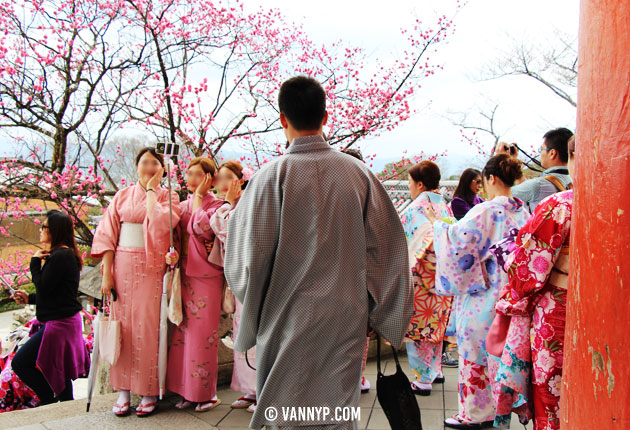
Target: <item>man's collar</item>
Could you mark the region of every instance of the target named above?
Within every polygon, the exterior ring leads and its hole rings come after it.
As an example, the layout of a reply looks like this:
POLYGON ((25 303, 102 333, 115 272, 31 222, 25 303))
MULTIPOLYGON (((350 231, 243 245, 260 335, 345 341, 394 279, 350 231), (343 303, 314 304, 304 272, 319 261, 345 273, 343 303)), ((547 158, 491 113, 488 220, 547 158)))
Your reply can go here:
POLYGON ((319 135, 314 135, 310 136, 306 136, 294 138, 288 149, 287 153, 304 152, 316 150, 332 149, 323 136, 319 135))
POLYGON ((567 175, 569 174, 567 166, 554 166, 547 169, 543 172, 543 175, 547 175, 547 174, 555 172, 561 174, 565 174, 567 175), (557 172, 555 171, 562 170, 562 172, 557 172))

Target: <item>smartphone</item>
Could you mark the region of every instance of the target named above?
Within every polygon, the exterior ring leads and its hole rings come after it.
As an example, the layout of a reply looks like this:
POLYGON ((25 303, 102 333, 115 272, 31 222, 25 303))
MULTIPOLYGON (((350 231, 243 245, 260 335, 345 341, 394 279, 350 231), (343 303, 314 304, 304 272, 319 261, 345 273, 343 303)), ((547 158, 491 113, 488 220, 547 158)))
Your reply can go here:
POLYGON ((0 275, 0 279, 10 292, 12 296, 14 295, 16 291, 12 286, 4 277, 0 275))
POLYGON ((177 163, 177 157, 179 153, 180 145, 174 142, 158 142, 157 147, 157 152, 163 155, 171 158, 176 165, 177 163))

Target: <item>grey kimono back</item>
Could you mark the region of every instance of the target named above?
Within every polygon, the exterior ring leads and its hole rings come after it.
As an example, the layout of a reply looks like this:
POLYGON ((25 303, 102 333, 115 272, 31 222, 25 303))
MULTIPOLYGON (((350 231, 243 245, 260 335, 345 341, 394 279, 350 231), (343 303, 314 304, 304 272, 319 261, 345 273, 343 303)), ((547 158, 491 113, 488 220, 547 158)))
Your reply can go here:
MULTIPOLYGON (((398 215, 384 188, 363 163, 332 148, 319 135, 295 139, 287 154, 261 169, 252 179, 230 218, 226 245, 225 274, 229 285, 244 306, 235 348, 242 352, 257 344, 257 376, 258 408, 252 420, 253 429, 264 425, 289 426, 297 424, 280 416, 274 421, 266 420, 264 413, 267 407, 331 407, 358 406, 362 355, 368 325, 397 347, 401 345, 413 312, 413 294, 408 263, 406 240, 398 215)), ((299 424, 340 424, 329 419, 299 424)), ((357 423, 348 423, 349 429, 357 423)))

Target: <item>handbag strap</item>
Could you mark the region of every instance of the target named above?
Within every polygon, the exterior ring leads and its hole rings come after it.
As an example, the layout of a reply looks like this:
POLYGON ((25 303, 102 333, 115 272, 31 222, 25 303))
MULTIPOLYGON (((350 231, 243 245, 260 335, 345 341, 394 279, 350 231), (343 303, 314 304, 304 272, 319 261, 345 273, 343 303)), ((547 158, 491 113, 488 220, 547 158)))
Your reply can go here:
MULTIPOLYGON (((379 376, 383 376, 383 374, 381 370, 381 342, 380 335, 377 334, 377 372, 379 376)), ((390 345, 392 350, 396 366, 397 371, 402 371, 396 350, 393 345, 390 345)))
POLYGON ((109 297, 109 311, 110 309, 109 316, 109 320, 112 321, 116 321, 115 308, 114 304, 115 302, 112 298, 111 294, 109 297))

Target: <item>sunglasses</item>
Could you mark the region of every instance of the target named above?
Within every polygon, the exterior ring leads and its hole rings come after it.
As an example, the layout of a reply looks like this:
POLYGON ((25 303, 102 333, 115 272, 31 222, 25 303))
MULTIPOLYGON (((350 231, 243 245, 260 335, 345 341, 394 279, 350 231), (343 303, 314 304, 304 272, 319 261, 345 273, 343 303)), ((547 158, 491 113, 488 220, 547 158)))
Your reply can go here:
POLYGON ((482 184, 482 180, 480 179, 476 179, 472 182, 474 182, 478 184, 482 184))
POLYGON ((547 151, 551 150, 551 148, 541 147, 538 149, 538 153, 541 154, 542 154, 543 151, 547 151))
POLYGON ((47 225, 42 224, 41 226, 40 224, 40 230, 49 229, 49 226, 47 225))

